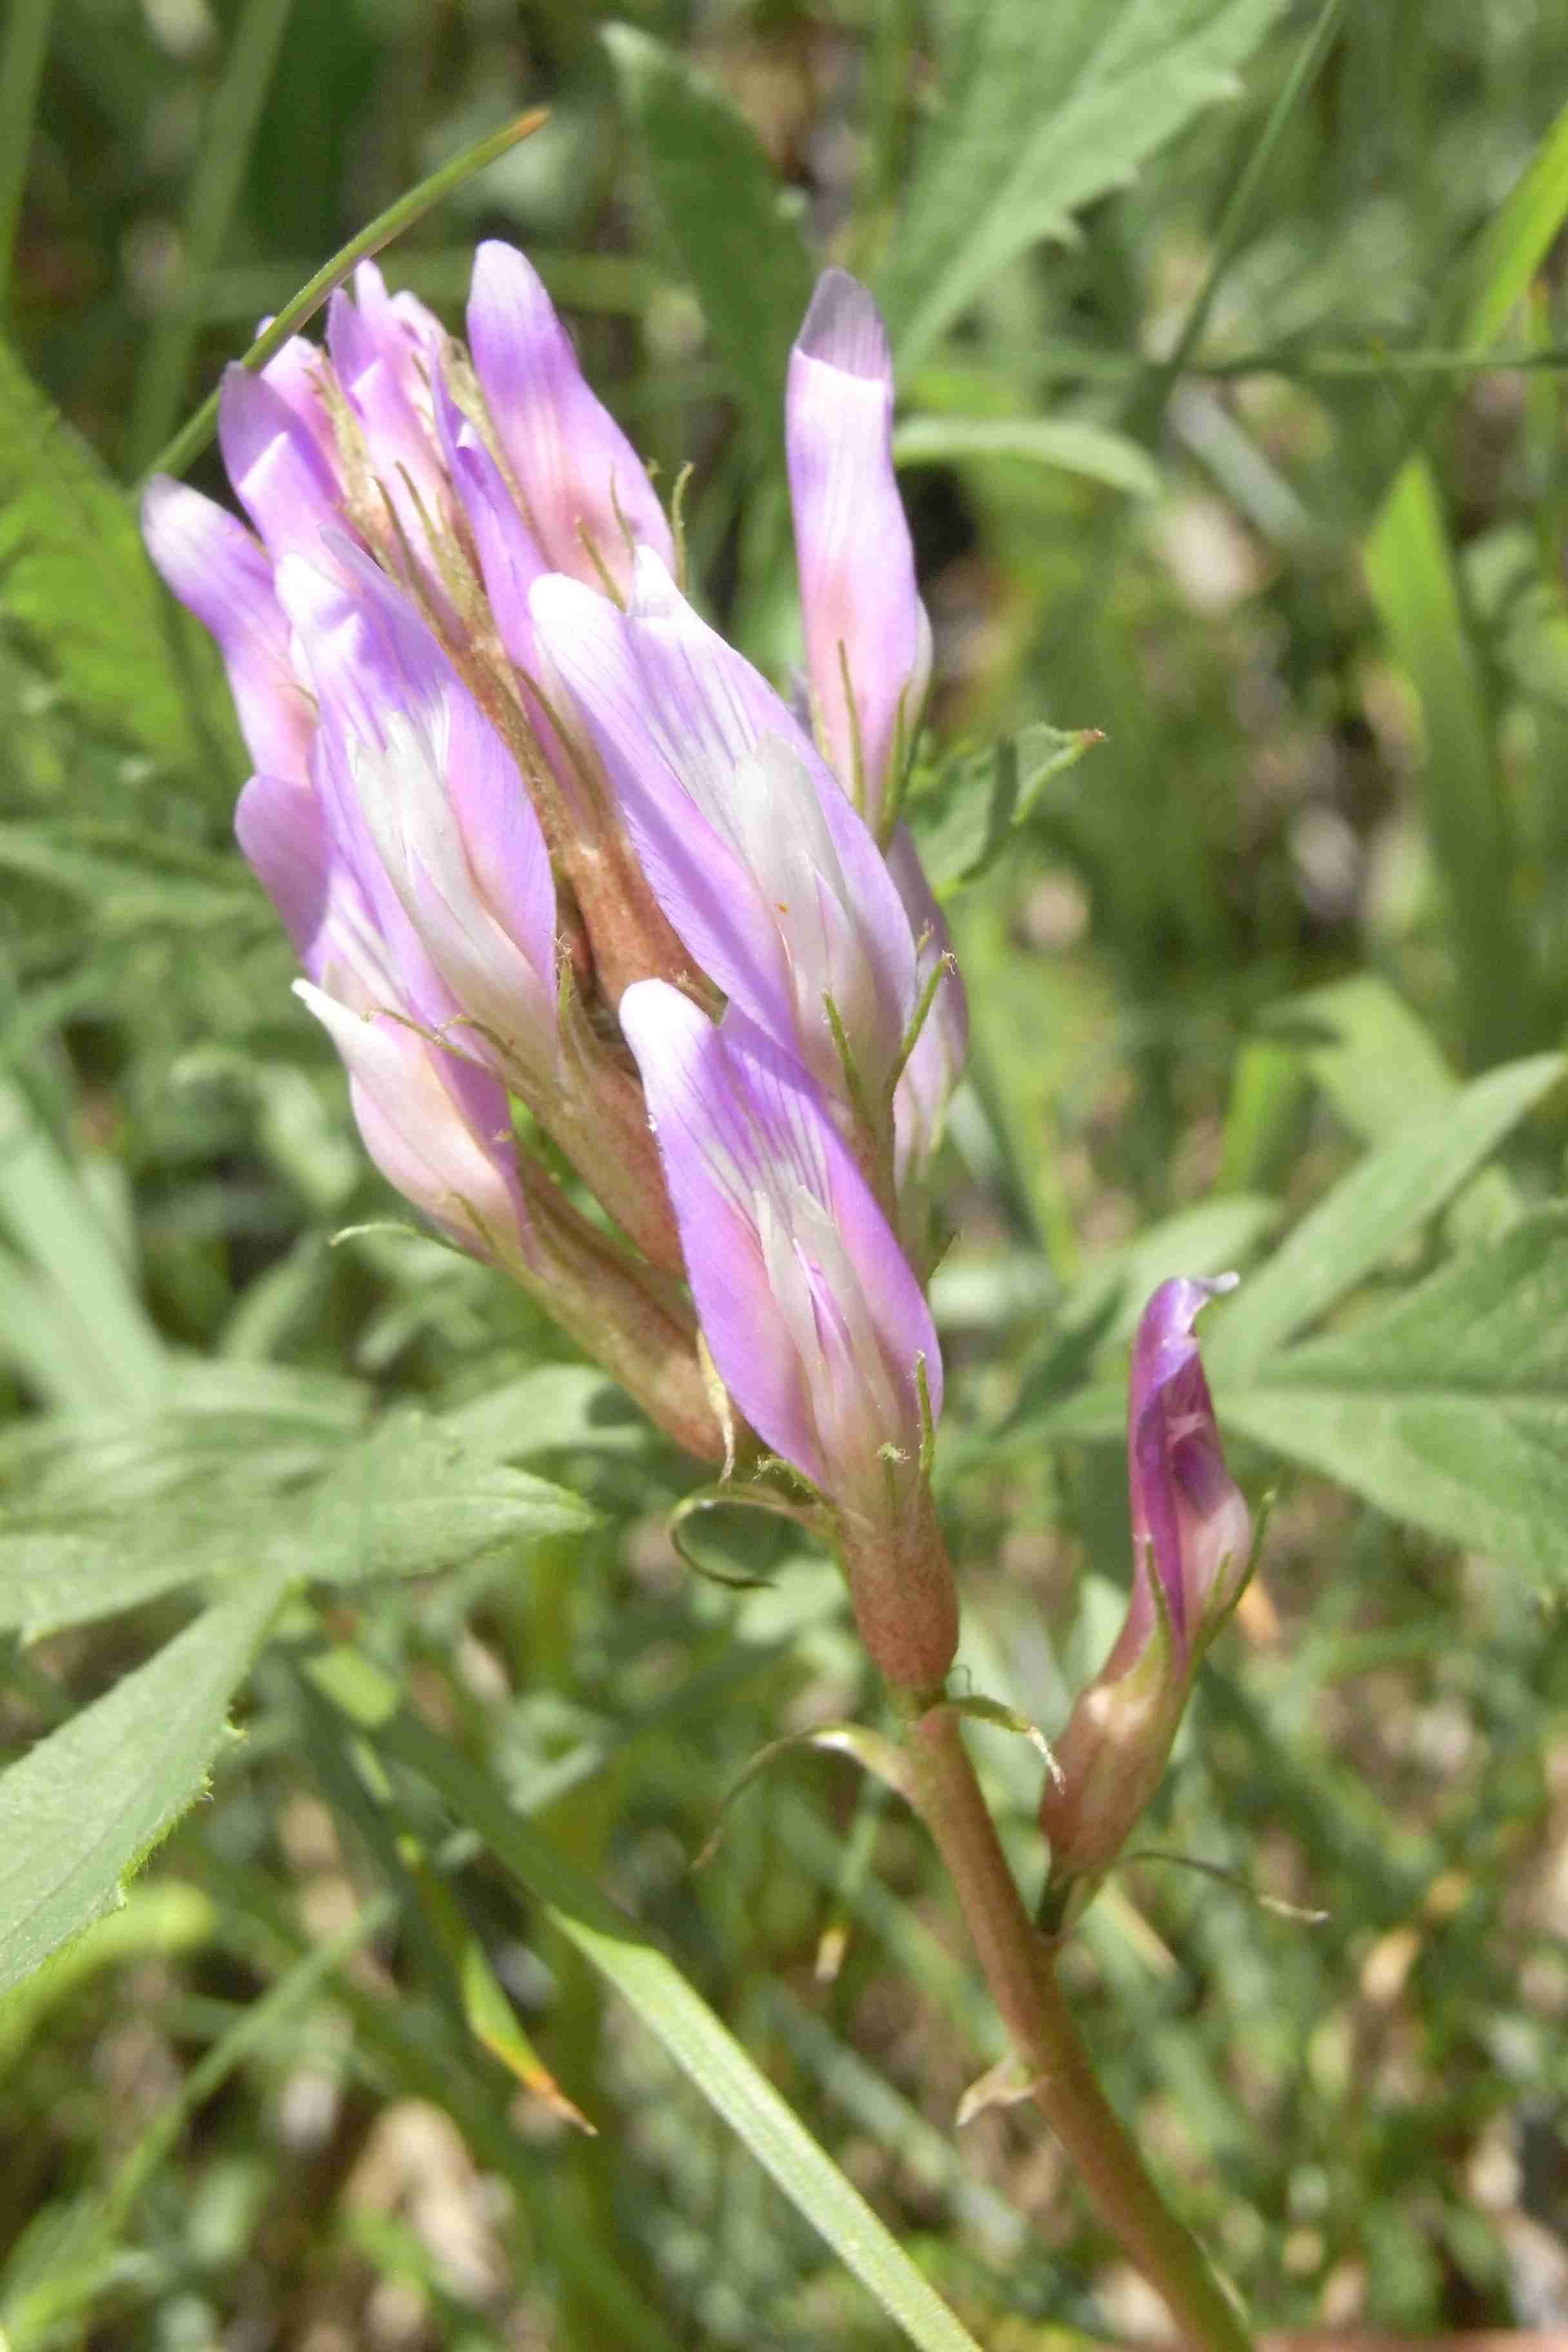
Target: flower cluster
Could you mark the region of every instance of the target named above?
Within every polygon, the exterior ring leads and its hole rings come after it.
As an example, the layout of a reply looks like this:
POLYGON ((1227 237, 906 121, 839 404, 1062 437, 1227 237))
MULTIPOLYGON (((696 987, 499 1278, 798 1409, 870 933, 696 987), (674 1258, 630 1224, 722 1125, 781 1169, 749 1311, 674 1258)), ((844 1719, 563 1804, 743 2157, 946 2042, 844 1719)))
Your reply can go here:
POLYGON ((301 996, 342 1054, 363 1140, 387 1179, 449 1238, 521 1281, 694 1453, 778 1456, 830 1511, 868 1643, 893 1682, 934 1687, 952 1659, 957 1622, 925 1476, 942 1370, 927 1303, 926 1171, 967 1046, 964 997, 899 802, 930 674, 930 638, 890 461, 890 352, 870 297, 839 270, 822 278, 792 355, 785 397, 788 467, 799 560, 807 676, 793 709, 686 600, 679 538, 630 443, 583 379, 571 342, 526 260, 494 242, 477 253, 463 346, 367 263, 329 305, 324 351, 295 338, 258 373, 231 367, 221 392, 220 446, 245 521, 172 479, 151 486, 143 529, 163 579, 218 639, 256 771, 238 804, 237 834, 299 952, 301 996), (518 1115, 563 1155, 626 1240, 583 1209, 519 1131, 518 1115))

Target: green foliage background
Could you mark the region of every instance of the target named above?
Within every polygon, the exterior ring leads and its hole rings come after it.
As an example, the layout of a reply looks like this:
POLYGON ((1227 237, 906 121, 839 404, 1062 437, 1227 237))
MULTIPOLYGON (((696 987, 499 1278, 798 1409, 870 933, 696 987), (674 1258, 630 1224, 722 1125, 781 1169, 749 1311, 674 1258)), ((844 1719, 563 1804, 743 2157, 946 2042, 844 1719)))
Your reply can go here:
MULTIPOLYGON (((383 260, 456 323, 478 234, 523 243, 573 320, 588 370, 669 482, 689 458, 692 570, 713 614, 779 677, 795 651, 779 427, 783 357, 823 257, 871 278, 900 352, 900 456, 938 643, 937 696, 912 813, 950 898, 977 1035, 943 1170, 956 1239, 935 1291, 951 1377, 940 1474, 974 1685, 1051 1728, 1117 1622, 1129 1552, 1119 1446, 1126 1337, 1155 1280, 1242 1265, 1208 1349, 1224 1419, 1254 1492, 1284 1473, 1258 1591, 1206 1670, 1148 1840, 1328 1917, 1310 1927, 1168 1864, 1130 1864, 1088 1917, 1066 1973, 1115 2099, 1261 2326, 1568 2322, 1568 1250, 1561 1045, 1568 1003, 1568 611, 1563 590, 1568 34, 1547 5, 1434 0, 744 0, 605 9, 557 0, 10 0, 0 39, 0 1453, 1 2318, 12 2348, 962 2346, 1013 2352, 1139 2326, 1148 2313, 1025 2109, 952 2121, 1000 2043, 920 1833, 844 1757, 788 1754, 752 1783, 700 1874, 721 1794, 768 1739, 877 1708, 829 1565, 718 1515, 689 1538, 721 1583, 688 1573, 665 1532, 689 1475, 498 1280, 386 1220, 326 1048, 288 992, 289 954, 227 833, 243 761, 214 659, 145 569, 124 495, 236 352, 349 236, 468 144, 539 102, 551 124, 430 209, 383 260)), ((1037 1879, 1033 1749, 984 1729, 973 1740, 1021 1870, 1037 1879)))

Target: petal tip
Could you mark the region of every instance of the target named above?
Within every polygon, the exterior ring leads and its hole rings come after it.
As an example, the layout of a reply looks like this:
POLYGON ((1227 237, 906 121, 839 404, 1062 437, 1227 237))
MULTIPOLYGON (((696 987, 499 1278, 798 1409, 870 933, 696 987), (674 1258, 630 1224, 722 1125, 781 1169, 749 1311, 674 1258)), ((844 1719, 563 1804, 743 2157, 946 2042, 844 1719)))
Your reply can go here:
POLYGON ((833 267, 820 276, 797 337, 796 349, 807 358, 866 379, 886 379, 891 375, 891 354, 887 332, 876 304, 868 290, 847 271, 833 267))

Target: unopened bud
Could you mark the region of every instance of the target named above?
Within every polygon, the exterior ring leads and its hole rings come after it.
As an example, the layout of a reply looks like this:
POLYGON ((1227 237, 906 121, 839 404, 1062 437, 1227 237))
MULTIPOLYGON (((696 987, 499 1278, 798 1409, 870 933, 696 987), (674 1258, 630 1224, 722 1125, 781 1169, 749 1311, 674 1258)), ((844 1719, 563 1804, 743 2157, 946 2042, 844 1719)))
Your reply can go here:
POLYGON ((1193 1324, 1208 1298, 1235 1286, 1235 1276, 1209 1281, 1173 1280, 1158 1288, 1146 1307, 1134 1340, 1129 1397, 1128 1463, 1135 1570, 1127 1619, 1098 1677, 1080 1693, 1054 1750, 1058 1770, 1046 1783, 1039 1816, 1052 1852, 1044 1917, 1051 1927, 1064 1924, 1115 1858, 1162 1779, 1200 1657, 1238 1597, 1252 1564, 1252 1524, 1249 1511, 1226 1465, 1193 1324))

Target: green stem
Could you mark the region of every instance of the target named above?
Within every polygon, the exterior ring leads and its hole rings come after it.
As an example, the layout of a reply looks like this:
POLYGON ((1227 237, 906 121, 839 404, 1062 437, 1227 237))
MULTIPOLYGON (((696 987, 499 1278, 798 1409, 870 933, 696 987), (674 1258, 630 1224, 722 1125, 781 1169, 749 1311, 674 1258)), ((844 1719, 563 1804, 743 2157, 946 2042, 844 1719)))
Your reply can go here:
POLYGON ((1005 2025, 1028 2074, 1033 2099, 1068 2152, 1097 2215, 1165 2301, 1186 2343, 1208 2352, 1249 2352, 1248 2333, 1187 2230, 1166 2208, 1134 2145, 1100 2087, 1089 2056, 1057 1983, 1050 1954, 1027 1916, 963 1740, 959 1717, 950 1706, 939 1705, 912 1725, 909 1739, 922 1812, 952 1879, 976 1951, 1005 2025))

